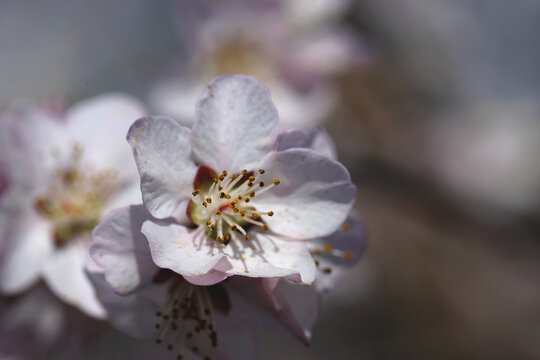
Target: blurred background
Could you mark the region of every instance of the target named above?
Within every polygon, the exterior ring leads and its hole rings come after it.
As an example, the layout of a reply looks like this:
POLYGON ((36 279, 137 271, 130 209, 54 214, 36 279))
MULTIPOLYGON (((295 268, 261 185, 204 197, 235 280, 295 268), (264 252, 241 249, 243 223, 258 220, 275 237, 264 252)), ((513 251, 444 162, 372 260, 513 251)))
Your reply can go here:
MULTIPOLYGON (((299 100, 300 106, 290 105, 291 119, 303 113, 310 101, 327 104, 313 113, 334 139, 340 160, 348 167, 359 190, 356 206, 369 236, 368 249, 360 262, 323 301, 323 312, 308 350, 291 338, 269 334, 261 338, 261 359, 540 359, 540 5, 537 0, 405 0, 297 1, 249 1, 97 0, 0 0, 0 109, 20 97, 41 101, 59 100, 67 104, 105 92, 123 91, 143 99, 154 113, 183 113, 164 102, 164 88, 174 92, 176 84, 207 82, 215 71, 249 72, 276 84, 274 94, 299 100), (223 33, 223 23, 239 25, 239 13, 245 19, 269 18, 270 25, 256 20, 230 31, 255 34, 228 53, 220 52, 224 40, 212 34, 223 33), (279 76, 271 72, 267 60, 279 65, 279 76), (320 42, 327 46, 321 57, 320 42)), ((88 349, 90 358, 108 359, 114 343, 104 337, 97 348, 88 349)))

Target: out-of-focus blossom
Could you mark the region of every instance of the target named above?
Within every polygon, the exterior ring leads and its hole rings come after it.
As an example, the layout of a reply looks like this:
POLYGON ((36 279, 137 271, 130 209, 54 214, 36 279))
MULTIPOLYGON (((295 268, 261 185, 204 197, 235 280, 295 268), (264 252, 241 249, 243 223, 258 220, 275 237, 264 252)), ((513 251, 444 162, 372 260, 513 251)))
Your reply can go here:
POLYGON ((143 205, 120 208, 110 213, 94 231, 91 253, 96 262, 104 268, 104 274, 94 274, 90 275, 96 287, 98 297, 107 309, 110 321, 119 329, 135 337, 152 337, 180 359, 185 359, 194 354, 206 359, 254 359, 257 348, 257 342, 252 330, 262 328, 269 330, 287 329, 305 344, 309 341, 312 327, 318 314, 318 297, 312 287, 297 285, 293 291, 284 284, 278 285, 279 279, 232 278, 213 286, 197 286, 190 283, 174 272, 160 268, 153 261, 148 241, 140 231, 141 226, 152 217, 143 205))
POLYGON ((196 120, 194 104, 210 79, 216 75, 238 73, 254 76, 265 83, 271 89, 274 100, 279 108, 282 128, 297 128, 306 129, 319 123, 327 117, 332 109, 336 96, 332 84, 333 77, 341 71, 365 58, 365 51, 360 47, 357 35, 337 26, 336 20, 347 6, 348 1, 267 1, 256 6, 243 1, 229 1, 225 4, 215 1, 207 2, 209 15, 195 25, 188 20, 200 12, 189 6, 183 7, 178 12, 178 22, 193 24, 182 28, 182 32, 189 32, 195 40, 186 51, 190 58, 178 76, 158 84, 150 93, 150 101, 156 112, 170 116, 190 127, 196 120))
POLYGON ((85 267, 90 265, 88 251, 91 232, 104 214, 114 208, 140 202, 137 175, 129 149, 121 140, 132 121, 144 114, 141 105, 131 97, 112 93, 77 104, 63 114, 48 108, 19 103, 12 106, 3 116, 0 123, 1 156, 6 168, 8 186, 0 201, 0 244, 4 253, 0 261, 0 290, 7 294, 16 294, 28 288, 42 277, 54 293, 65 301, 96 317, 104 317, 104 310, 96 298, 93 288, 84 271, 85 267))
POLYGON ((143 201, 150 213, 158 219, 183 219, 186 225, 168 221, 145 221, 141 231, 147 236, 154 261, 158 266, 176 271, 194 284, 207 285, 219 282, 233 274, 251 277, 286 277, 294 281, 310 284, 314 280, 315 266, 306 240, 327 236, 335 232, 345 220, 355 199, 356 190, 346 169, 340 163, 309 149, 299 147, 276 152, 278 129, 278 116, 267 89, 255 79, 244 75, 219 76, 211 82, 197 104, 197 120, 191 131, 168 118, 149 117, 138 120, 130 129, 128 136, 139 169, 143 201))
POLYGON ((460 195, 482 202, 496 204, 513 210, 524 211, 535 207, 540 199, 540 167, 535 158, 540 151, 540 124, 537 117, 538 112, 535 106, 528 103, 509 104, 488 102, 468 112, 460 112, 448 120, 439 122, 433 128, 433 139, 430 144, 432 153, 436 155, 432 165, 438 175, 441 182, 460 195), (456 119, 456 116, 467 120, 456 119))

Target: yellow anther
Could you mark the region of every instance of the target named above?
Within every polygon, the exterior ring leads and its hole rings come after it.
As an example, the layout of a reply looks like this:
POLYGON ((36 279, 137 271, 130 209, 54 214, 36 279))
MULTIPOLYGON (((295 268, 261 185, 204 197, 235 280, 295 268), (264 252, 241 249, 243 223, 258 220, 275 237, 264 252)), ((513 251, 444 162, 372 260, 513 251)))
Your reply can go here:
POLYGON ((247 170, 245 169, 242 170, 242 175, 246 175, 247 174, 247 170))
POLYGON ((348 231, 350 228, 350 224, 346 222, 344 224, 343 222, 342 229, 344 231, 348 231))
POLYGON ((330 244, 326 244, 323 246, 323 250, 328 253, 332 252, 333 249, 331 245, 330 244))
POLYGON ((210 198, 206 198, 206 202, 210 204, 211 202, 212 204, 212 199, 210 198))
POLYGON ((233 231, 235 231, 237 228, 237 226, 235 225, 233 225, 229 228, 233 231))
POLYGON ((238 200, 242 200, 243 198, 240 194, 238 197, 238 200))
POLYGON ((229 173, 225 170, 223 170, 222 174, 223 176, 227 176, 228 174, 229 173))
POLYGON ((202 205, 206 208, 208 205, 206 202, 203 202, 202 205))
POLYGON ((191 195, 195 196, 199 194, 201 192, 199 191, 201 190, 197 189, 191 193, 193 194, 191 195))
POLYGON ((253 186, 253 182, 249 181, 248 183, 248 187, 252 187, 253 186))
POLYGON ((244 237, 245 240, 249 240, 249 235, 247 234, 245 234, 244 237))
POLYGON ((210 220, 209 220, 205 223, 209 226, 212 224, 210 220))
POLYGON ((343 254, 343 258, 346 260, 350 260, 351 258, 351 253, 349 252, 344 252, 343 254))
POLYGON ((223 181, 225 177, 224 175, 220 175, 219 178, 220 181, 223 181))
POLYGON ((222 243, 224 242, 222 238, 219 236, 217 236, 216 239, 217 242, 222 243))
POLYGON ((274 212, 272 211, 270 211, 266 214, 269 216, 273 216, 274 214, 274 212))
POLYGON ((247 214, 243 211, 240 211, 240 216, 243 217, 247 214))
POLYGON ((218 188, 219 191, 223 190, 223 186, 219 185, 218 188))
POLYGON ((250 197, 254 197, 255 196, 255 192, 253 190, 249 195, 250 197))
POLYGON ((228 242, 230 239, 230 235, 225 235, 224 238, 225 238, 225 242, 228 242))
POLYGON ((281 182, 277 179, 274 179, 274 183, 273 181, 274 185, 279 185, 280 183, 281 182))
POLYGON ((260 187, 264 187, 265 185, 265 184, 262 180, 259 184, 260 187))
POLYGON ((253 218, 251 219, 255 219, 255 220, 260 218, 260 215, 256 212, 254 212, 251 217, 253 218))
POLYGON ((233 211, 234 213, 238 213, 239 211, 239 209, 235 207, 234 206, 233 211))
POLYGON ((225 194, 225 198, 228 199, 232 198, 231 197, 229 194, 225 194))
POLYGON ((263 169, 259 169, 259 173, 262 174, 266 173, 265 172, 265 170, 263 169))
POLYGON ((210 225, 211 230, 215 230, 215 226, 216 228, 215 224, 211 224, 213 225, 210 225))
POLYGON ((222 191, 219 195, 219 196, 221 199, 225 198, 225 193, 223 192, 222 191))
POLYGON ((249 203, 250 202, 250 198, 246 198, 244 201, 247 203, 249 203))
POLYGON ((232 181, 233 180, 235 180, 238 176, 239 175, 233 174, 231 176, 232 181))
POLYGON ((254 182, 255 181, 255 177, 254 176, 250 176, 249 179, 250 182, 254 182))
POLYGON ((263 230, 268 230, 269 228, 269 226, 265 224, 263 224, 262 227, 263 230))
POLYGON ((214 178, 213 181, 214 183, 218 183, 219 181, 219 179, 218 178, 214 178))
POLYGON ((219 210, 217 210, 215 214, 217 215, 215 216, 221 216, 222 212, 219 210))

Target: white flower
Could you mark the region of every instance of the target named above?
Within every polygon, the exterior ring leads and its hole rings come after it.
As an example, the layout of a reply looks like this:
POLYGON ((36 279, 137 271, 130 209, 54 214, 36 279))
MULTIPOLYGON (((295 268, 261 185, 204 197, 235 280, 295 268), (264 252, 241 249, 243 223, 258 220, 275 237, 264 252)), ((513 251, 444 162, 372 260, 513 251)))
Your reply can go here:
POLYGON ((85 273, 85 268, 90 265, 88 251, 91 231, 105 213, 116 207, 140 202, 136 170, 128 147, 120 140, 131 122, 145 113, 136 100, 120 94, 110 94, 76 104, 64 114, 33 106, 21 104, 12 106, 1 119, 0 141, 2 161, 5 165, 8 187, 0 199, 0 223, 2 227, 0 237, 0 247, 5 252, 0 260, 0 290, 7 294, 16 294, 28 288, 42 277, 54 293, 65 301, 96 317, 104 317, 104 309, 95 297, 94 290, 85 273))

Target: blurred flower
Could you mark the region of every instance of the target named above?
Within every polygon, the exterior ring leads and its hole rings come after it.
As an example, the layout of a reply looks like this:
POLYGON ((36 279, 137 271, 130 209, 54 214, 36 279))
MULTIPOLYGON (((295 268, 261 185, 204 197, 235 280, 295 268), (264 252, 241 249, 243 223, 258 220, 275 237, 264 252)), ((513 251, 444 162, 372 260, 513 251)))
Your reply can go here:
POLYGON ((77 104, 63 114, 49 108, 33 106, 28 104, 14 104, 1 118, 0 142, 2 161, 6 167, 7 189, 0 200, 0 221, 1 227, 0 248, 4 248, 4 255, 0 260, 0 290, 6 294, 17 294, 33 285, 41 275, 55 295, 95 317, 104 317, 104 312, 84 271, 86 266, 90 266, 88 251, 91 231, 105 213, 114 208, 140 202, 140 196, 135 166, 131 166, 129 147, 122 145, 122 138, 130 124, 144 113, 138 102, 124 95, 113 94, 106 95, 77 104))
POLYGON ((253 329, 262 328, 269 330, 277 330, 285 327, 306 344, 309 340, 312 327, 318 314, 318 298, 312 287, 298 285, 291 291, 286 284, 278 285, 278 279, 266 279, 232 278, 213 286, 195 286, 170 270, 162 269, 154 264, 148 241, 140 231, 141 226, 148 220, 154 220, 143 205, 122 208, 112 211, 94 231, 91 253, 96 262, 103 267, 104 274, 90 274, 99 298, 108 311, 109 319, 116 327, 132 336, 143 338, 153 336, 158 344, 163 343, 164 347, 156 352, 166 349, 181 359, 193 353, 205 359, 254 359, 257 347, 253 329), (294 309, 291 304, 298 304, 294 309))
POLYGON ((150 101, 156 112, 171 116, 187 126, 191 126, 196 120, 194 105, 196 99, 211 78, 217 75, 238 73, 254 76, 268 85, 272 92, 273 98, 279 108, 282 128, 308 128, 319 123, 327 117, 332 109, 336 96, 332 84, 333 77, 344 69, 365 59, 365 51, 360 47, 357 35, 336 25, 336 21, 347 7, 348 0, 284 1, 265 1, 256 5, 243 1, 228 1, 224 3, 215 1, 205 2, 207 6, 204 10, 211 14, 196 23, 190 20, 204 11, 192 5, 183 5, 178 11, 178 22, 183 25, 181 32, 192 34, 186 52, 190 58, 178 78, 159 83, 150 93, 150 101))
POLYGON ((242 275, 252 277, 285 277, 298 282, 311 283, 315 275, 315 264, 310 254, 306 240, 327 236, 336 231, 346 218, 354 201, 356 190, 346 169, 339 163, 308 149, 294 148, 282 151, 274 151, 278 128, 278 116, 267 89, 256 80, 247 76, 238 75, 216 77, 197 103, 198 120, 191 131, 168 118, 149 117, 138 120, 130 129, 128 135, 140 174, 143 201, 150 213, 158 219, 174 218, 185 223, 146 220, 141 229, 148 239, 154 262, 161 267, 173 270, 194 284, 207 285, 216 283, 232 275, 242 275))

